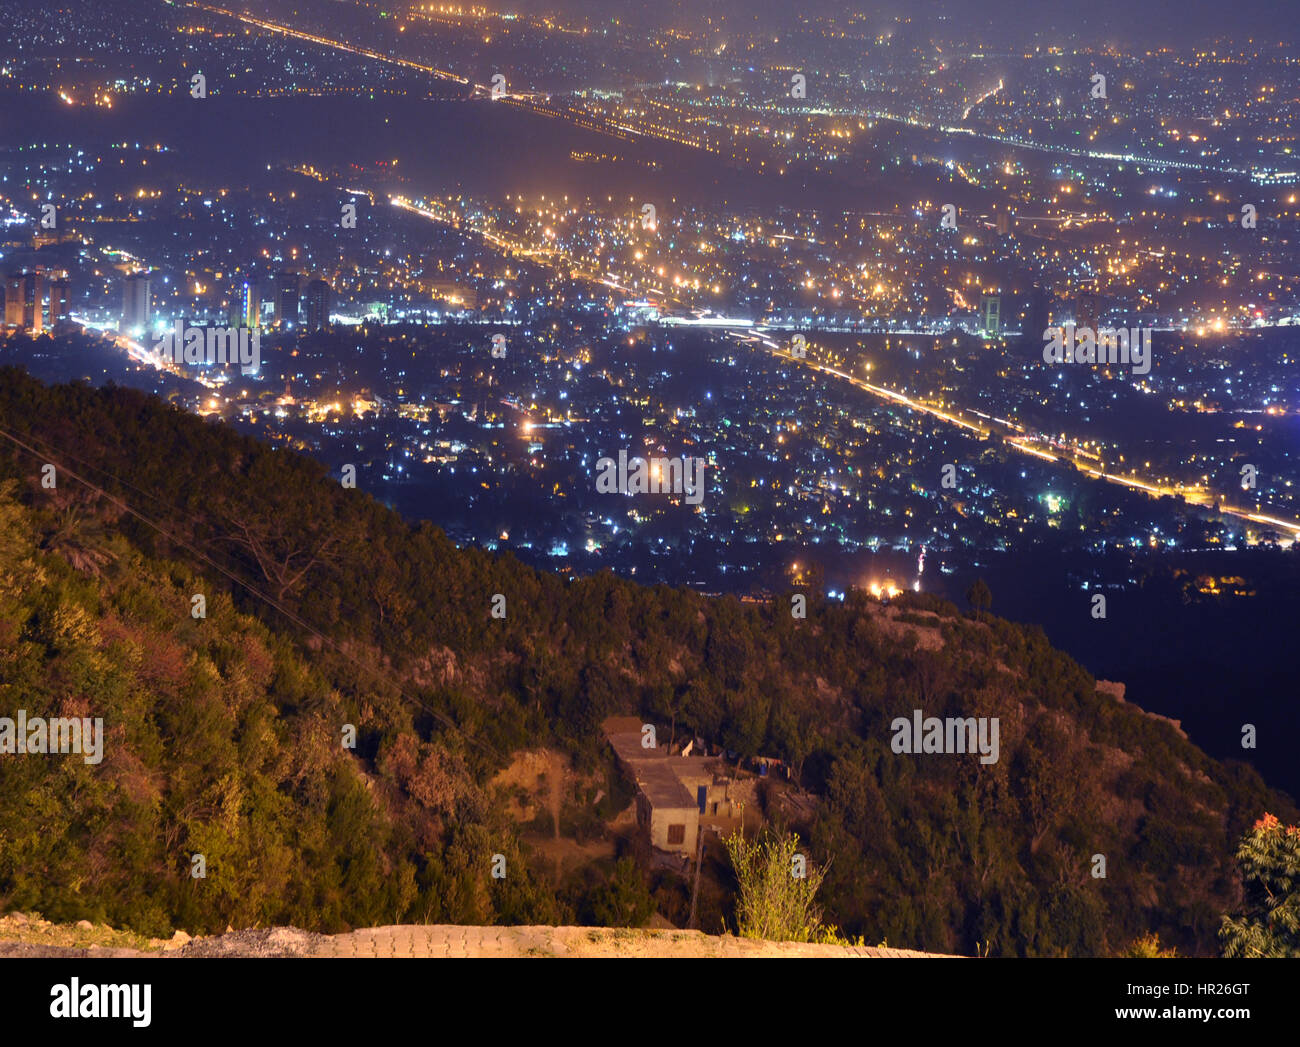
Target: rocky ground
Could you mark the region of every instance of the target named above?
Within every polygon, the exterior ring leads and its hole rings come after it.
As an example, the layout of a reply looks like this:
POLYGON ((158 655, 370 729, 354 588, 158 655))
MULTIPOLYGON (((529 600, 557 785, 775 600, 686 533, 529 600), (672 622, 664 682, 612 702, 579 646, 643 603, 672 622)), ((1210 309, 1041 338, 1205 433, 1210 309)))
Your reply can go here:
POLYGON ((172 939, 151 939, 82 921, 75 925, 53 924, 32 913, 0 916, 0 957, 80 956, 183 957, 401 957, 405 958, 548 957, 774 957, 921 958, 933 955, 894 948, 819 945, 761 941, 725 936, 709 936, 697 931, 536 926, 498 927, 439 925, 405 925, 362 929, 339 935, 323 935, 290 928, 230 930, 220 935, 192 938, 180 930, 172 939))

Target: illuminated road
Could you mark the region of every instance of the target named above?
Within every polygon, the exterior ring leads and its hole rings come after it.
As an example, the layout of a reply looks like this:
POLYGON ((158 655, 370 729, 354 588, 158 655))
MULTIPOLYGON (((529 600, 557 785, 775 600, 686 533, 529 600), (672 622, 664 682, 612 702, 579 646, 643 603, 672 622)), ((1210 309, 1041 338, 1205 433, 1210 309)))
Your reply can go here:
MULTIPOLYGON (((885 120, 948 134, 963 134, 1019 148, 1129 164, 1240 176, 1260 180, 1260 171, 1208 164, 1186 160, 1078 149, 958 126, 945 126, 933 122, 875 109, 863 109, 859 115, 873 119, 885 120)), ((186 6, 231 18, 252 26, 344 52, 426 73, 440 79, 471 87, 475 95, 491 97, 491 87, 443 69, 386 54, 223 8, 189 0, 186 6)), ((625 137, 629 135, 664 139, 711 152, 721 152, 719 147, 686 136, 667 126, 652 124, 634 127, 536 103, 549 102, 551 96, 540 92, 511 92, 497 97, 536 108, 539 113, 568 120, 625 137)), ((967 107, 962 119, 977 105, 1000 91, 1003 85, 1001 80, 998 85, 967 107)), ((685 114, 663 103, 654 103, 663 106, 677 117, 685 114)), ((1296 181, 1295 172, 1286 172, 1289 181, 1296 181)))
POLYGON ((453 81, 466 85, 470 84, 469 80, 445 70, 404 59, 398 58, 328 38, 322 37, 283 25, 225 9, 192 1, 188 6, 228 17, 259 28, 356 55, 427 73, 439 78, 453 81))
POLYGON ((125 351, 131 359, 160 371, 166 371, 181 378, 198 383, 212 390, 219 390, 224 383, 215 380, 200 371, 188 370, 168 359, 164 359, 156 350, 151 350, 111 325, 97 324, 83 317, 70 315, 71 320, 87 329, 97 331, 110 338, 116 347, 125 351))
MULTIPOLYGON (((472 82, 467 78, 443 69, 375 51, 338 40, 295 29, 286 25, 261 19, 245 14, 192 1, 188 6, 228 17, 261 29, 370 59, 429 74, 439 79, 473 87, 475 94, 491 96, 491 86, 472 82)), ((526 93, 511 92, 500 96, 517 102, 543 96, 526 93)))
POLYGON ((602 275, 585 270, 566 253, 557 248, 531 245, 502 235, 494 230, 472 225, 455 216, 440 213, 432 209, 421 207, 402 197, 391 197, 390 202, 398 208, 450 227, 462 233, 471 233, 480 237, 505 254, 526 258, 541 265, 571 273, 573 278, 600 284, 623 293, 634 294, 634 289, 620 284, 608 274, 602 275))
POLYGON ((961 119, 966 120, 972 110, 1004 89, 1003 79, 999 79, 997 85, 978 97, 967 106, 963 111, 961 119))
MULTIPOLYGON (((977 412, 943 408, 866 381, 838 369, 806 358, 796 361, 851 384, 876 397, 934 417, 985 438, 996 431, 1007 445, 1023 454, 1054 464, 1065 462, 1086 475, 1148 494, 1154 498, 1166 496, 1183 499, 1186 504, 1213 510, 1214 495, 1199 487, 1173 487, 1136 476, 1112 473, 1088 460, 1097 456, 1049 443, 1050 451, 1013 422, 982 416, 987 422, 963 417, 977 412)), ((560 248, 529 244, 501 234, 491 229, 472 225, 456 215, 422 207, 402 197, 390 197, 392 205, 416 215, 480 237, 499 250, 560 271, 566 271, 572 278, 586 280, 626 294, 641 294, 607 275, 586 271, 560 248)), ((1220 500, 1217 513, 1290 532, 1300 539, 1300 522, 1231 506, 1220 500)), ((731 336, 749 344, 758 342, 783 359, 796 360, 775 342, 760 334, 738 335, 732 332, 731 336)), ((681 307, 682 300, 665 296, 681 307)))
POLYGON ((131 358, 160 370, 164 369, 175 370, 175 368, 164 368, 164 362, 161 356, 145 348, 142 344, 119 331, 116 327, 94 323, 83 317, 71 315, 70 319, 86 328, 97 331, 110 337, 118 348, 125 350, 131 358))
MULTIPOLYGON (((944 408, 864 380, 838 369, 806 358, 797 360, 775 342, 761 334, 737 334, 733 331, 730 336, 748 344, 760 343, 778 356, 804 365, 849 383, 874 396, 931 416, 985 438, 996 431, 1008 446, 1023 454, 1054 464, 1068 463, 1084 475, 1145 493, 1154 498, 1166 496, 1183 499, 1187 504, 1213 510, 1214 496, 1207 490, 1196 487, 1173 487, 1136 476, 1113 473, 1103 469, 1095 455, 1052 444, 1047 445, 1026 435, 1021 427, 1007 420, 982 416, 986 421, 965 417, 976 412, 944 408)), ((476 233, 502 248, 552 266, 563 261, 575 275, 627 293, 632 291, 612 280, 578 270, 559 249, 536 248, 509 240, 488 230, 474 229, 476 233)), ((1218 513, 1290 532, 1300 539, 1300 521, 1276 517, 1229 505, 1220 499, 1218 513)), ((393 205, 463 230, 464 225, 395 197, 393 205)))
MULTIPOLYGON (((1056 448, 1052 451, 1045 450, 1012 423, 999 419, 989 419, 989 424, 970 421, 951 410, 945 409, 855 377, 839 369, 805 358, 796 358, 768 338, 758 335, 732 336, 743 342, 759 342, 780 358, 803 364, 811 369, 831 375, 875 396, 968 430, 984 438, 997 431, 1005 443, 1020 452, 1050 463, 1067 462, 1086 475, 1145 493, 1154 498, 1167 496, 1184 499, 1189 504, 1213 510, 1214 496, 1204 489, 1170 487, 1133 476, 1111 473, 1089 462, 1076 452, 1056 448)), ((1230 506, 1220 500, 1217 513, 1288 531, 1300 540, 1300 521, 1284 519, 1230 506)))

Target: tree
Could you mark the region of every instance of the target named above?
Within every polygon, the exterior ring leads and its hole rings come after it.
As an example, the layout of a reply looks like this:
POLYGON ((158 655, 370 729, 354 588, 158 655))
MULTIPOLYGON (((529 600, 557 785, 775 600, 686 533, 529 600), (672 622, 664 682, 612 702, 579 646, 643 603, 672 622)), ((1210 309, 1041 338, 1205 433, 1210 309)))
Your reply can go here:
POLYGON ((992 596, 990 589, 982 578, 978 578, 967 591, 966 596, 976 614, 976 618, 981 618, 991 606, 992 596))
POLYGON ((266 581, 274 585, 276 598, 281 600, 300 583, 308 572, 318 566, 335 567, 339 560, 334 550, 341 538, 336 534, 312 534, 300 543, 294 539, 300 528, 280 516, 267 522, 243 518, 231 520, 232 531, 226 538, 251 554, 266 581))
POLYGON ((589 897, 591 913, 597 925, 611 927, 641 927, 645 925, 654 911, 654 903, 644 879, 633 858, 624 856, 618 862, 612 875, 608 881, 594 889, 589 897))
POLYGON ((724 839, 740 889, 735 909, 740 937, 803 942, 818 940, 823 931, 820 908, 813 902, 826 870, 813 867, 800 852, 798 834, 778 835, 768 832, 753 842, 746 840, 739 831, 724 839), (796 867, 796 858, 800 859, 801 870, 796 867))
POLYGON ((797 711, 793 706, 793 702, 786 700, 775 706, 772 711, 770 721, 770 732, 775 744, 792 768, 796 783, 800 780, 803 765, 812 748, 811 742, 815 739, 810 725, 800 722, 797 711))
POLYGON ((1300 957, 1300 826, 1283 826, 1275 816, 1266 813, 1242 840, 1237 853, 1245 882, 1247 908, 1238 918, 1224 915, 1219 934, 1225 958, 1300 957))
POLYGON ((767 735, 768 723, 772 703, 769 697, 757 693, 755 689, 747 687, 733 694, 730 703, 730 724, 723 733, 723 741, 726 746, 737 753, 737 768, 746 760, 757 756, 761 750, 767 735))

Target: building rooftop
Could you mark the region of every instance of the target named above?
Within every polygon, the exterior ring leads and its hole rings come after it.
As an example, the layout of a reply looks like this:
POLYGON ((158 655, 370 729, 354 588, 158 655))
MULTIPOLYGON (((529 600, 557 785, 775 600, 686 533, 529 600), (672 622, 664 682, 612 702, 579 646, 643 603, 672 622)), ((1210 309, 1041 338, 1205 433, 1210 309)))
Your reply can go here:
POLYGON ((643 721, 635 717, 612 717, 603 723, 603 728, 620 761, 630 769, 638 788, 654 807, 665 808, 695 807, 698 802, 679 777, 683 760, 694 766, 698 774, 706 763, 702 758, 672 757, 666 745, 647 750, 641 746, 643 721))

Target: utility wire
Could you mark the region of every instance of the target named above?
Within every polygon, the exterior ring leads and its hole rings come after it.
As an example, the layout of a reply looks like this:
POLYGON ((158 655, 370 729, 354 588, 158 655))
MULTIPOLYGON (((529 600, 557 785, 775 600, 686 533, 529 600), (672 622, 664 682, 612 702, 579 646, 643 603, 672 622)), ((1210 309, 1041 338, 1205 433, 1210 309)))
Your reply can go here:
MULTIPOLYGON (((258 599, 274 609, 356 667, 391 685, 403 699, 432 716, 464 741, 503 762, 506 758, 491 746, 470 737, 452 721, 421 700, 408 694, 397 679, 348 653, 336 643, 282 604, 210 557, 207 553, 176 536, 146 515, 55 460, 53 456, 28 444, 1 427, 0 436, 47 464, 54 464, 57 470, 69 476, 157 532, 169 541, 186 550, 258 599)), ((121 480, 104 470, 99 469, 107 476, 135 490, 134 486, 121 480)), ((53 446, 49 441, 28 436, 34 441, 53 446)), ((61 458, 80 461, 73 456, 59 452, 61 458)), ((166 502, 154 495, 155 500, 168 507, 166 502)), ((98 468, 82 462, 90 468, 98 468)))

